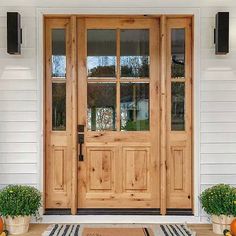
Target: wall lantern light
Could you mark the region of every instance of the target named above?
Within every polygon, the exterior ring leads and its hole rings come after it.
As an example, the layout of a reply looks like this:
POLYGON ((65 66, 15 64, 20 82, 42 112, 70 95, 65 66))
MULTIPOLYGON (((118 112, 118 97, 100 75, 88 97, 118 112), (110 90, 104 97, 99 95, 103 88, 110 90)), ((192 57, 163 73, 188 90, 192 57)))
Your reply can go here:
POLYGON ((17 12, 7 12, 7 52, 10 54, 16 55, 20 55, 21 53, 22 36, 21 21, 21 17, 19 13, 17 12))
POLYGON ((214 32, 215 53, 217 55, 224 55, 228 53, 229 53, 229 12, 218 12, 216 15, 216 24, 214 32))

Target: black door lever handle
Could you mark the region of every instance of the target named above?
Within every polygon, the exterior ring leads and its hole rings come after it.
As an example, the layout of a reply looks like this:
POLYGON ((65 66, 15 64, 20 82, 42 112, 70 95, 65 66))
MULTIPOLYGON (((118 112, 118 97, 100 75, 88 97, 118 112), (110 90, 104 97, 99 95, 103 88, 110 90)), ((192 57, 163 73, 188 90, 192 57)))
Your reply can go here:
POLYGON ((83 149, 82 145, 84 142, 84 134, 78 134, 78 141, 80 145, 79 157, 79 161, 84 161, 83 152, 82 154, 83 149))

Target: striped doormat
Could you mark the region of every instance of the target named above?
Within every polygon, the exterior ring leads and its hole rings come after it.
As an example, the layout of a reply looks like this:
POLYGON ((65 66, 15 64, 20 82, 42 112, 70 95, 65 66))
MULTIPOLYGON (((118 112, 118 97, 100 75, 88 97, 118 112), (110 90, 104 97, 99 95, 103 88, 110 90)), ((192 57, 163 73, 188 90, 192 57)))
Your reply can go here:
POLYGON ((195 236, 196 234, 189 229, 185 225, 181 224, 164 224, 160 225, 158 224, 148 228, 138 227, 134 227, 130 228, 122 226, 118 227, 104 227, 88 227, 87 224, 84 228, 77 224, 56 224, 50 226, 41 236, 195 236))
POLYGON ((105 228, 99 228, 85 227, 83 231, 82 236, 154 236, 153 231, 149 228, 142 227, 132 228, 123 227, 121 226, 119 227, 115 226, 117 227, 105 228))
POLYGON ((158 225, 157 234, 159 236, 159 235, 162 236, 195 236, 196 234, 196 233, 191 231, 188 227, 182 224, 165 224, 161 225, 158 225))
POLYGON ((53 224, 55 225, 50 225, 47 229, 42 235, 43 236, 79 236, 80 226, 81 225, 75 224, 53 224))

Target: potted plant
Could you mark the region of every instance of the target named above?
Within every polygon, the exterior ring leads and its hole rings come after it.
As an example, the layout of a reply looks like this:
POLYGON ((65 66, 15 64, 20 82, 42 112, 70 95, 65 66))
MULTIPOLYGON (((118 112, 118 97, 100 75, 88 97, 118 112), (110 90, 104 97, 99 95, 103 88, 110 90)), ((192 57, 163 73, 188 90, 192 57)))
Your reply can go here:
POLYGON ((5 224, 6 228, 10 234, 22 234, 28 232, 29 224, 32 216, 38 216, 39 212, 38 211, 41 205, 41 194, 36 188, 28 186, 18 185, 10 185, 0 190, 0 213, 3 217, 5 224))
POLYGON ((213 232, 217 234, 222 234, 224 229, 230 229, 230 225, 236 215, 236 189, 226 184, 219 184, 214 186, 203 191, 200 197, 203 209, 204 209, 207 214, 211 215, 213 227, 213 232))

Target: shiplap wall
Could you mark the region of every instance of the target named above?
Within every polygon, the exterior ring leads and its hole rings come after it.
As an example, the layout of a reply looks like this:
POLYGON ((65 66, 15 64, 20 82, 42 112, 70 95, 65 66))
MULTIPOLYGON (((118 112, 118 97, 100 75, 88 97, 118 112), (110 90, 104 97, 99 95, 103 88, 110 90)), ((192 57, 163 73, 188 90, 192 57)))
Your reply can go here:
POLYGON ((0 187, 10 184, 16 183, 23 184, 27 184, 35 186, 39 186, 39 179, 37 166, 39 162, 38 147, 38 127, 37 94, 36 71, 36 21, 35 8, 30 8, 24 7, 20 8, 8 7, 1 7, 0 10, 0 187), (22 16, 23 39, 22 50, 22 55, 16 56, 7 54, 6 49, 7 42, 6 27, 6 11, 19 11, 22 16))
MULTIPOLYGON (((41 156, 39 150, 40 123, 38 94, 40 93, 36 77, 36 8, 34 7, 7 7, 7 3, 5 7, 0 7, 0 187, 12 183, 29 184, 39 187, 41 178, 39 168, 41 156), (22 56, 11 56, 6 53, 6 11, 19 11, 22 16, 23 40, 22 56)), ((213 185, 221 182, 236 185, 236 8, 228 8, 205 7, 200 9, 201 17, 200 21, 201 33, 200 37, 201 49, 201 71, 199 71, 201 81, 200 96, 200 113, 201 121, 200 130, 196 130, 200 135, 200 168, 199 175, 201 184, 200 189, 203 190, 213 185), (230 53, 225 56, 215 56, 214 51, 213 37, 214 19, 216 11, 230 10, 230 53)), ((119 6, 126 5, 123 1, 119 6)))
POLYGON ((216 9, 205 8, 201 10, 201 97, 201 155, 201 190, 220 182, 236 185, 236 12, 235 8, 231 9, 216 9), (214 16, 217 11, 222 11, 225 10, 230 10, 230 53, 223 56, 217 56, 214 54, 213 33, 215 22, 214 16))

